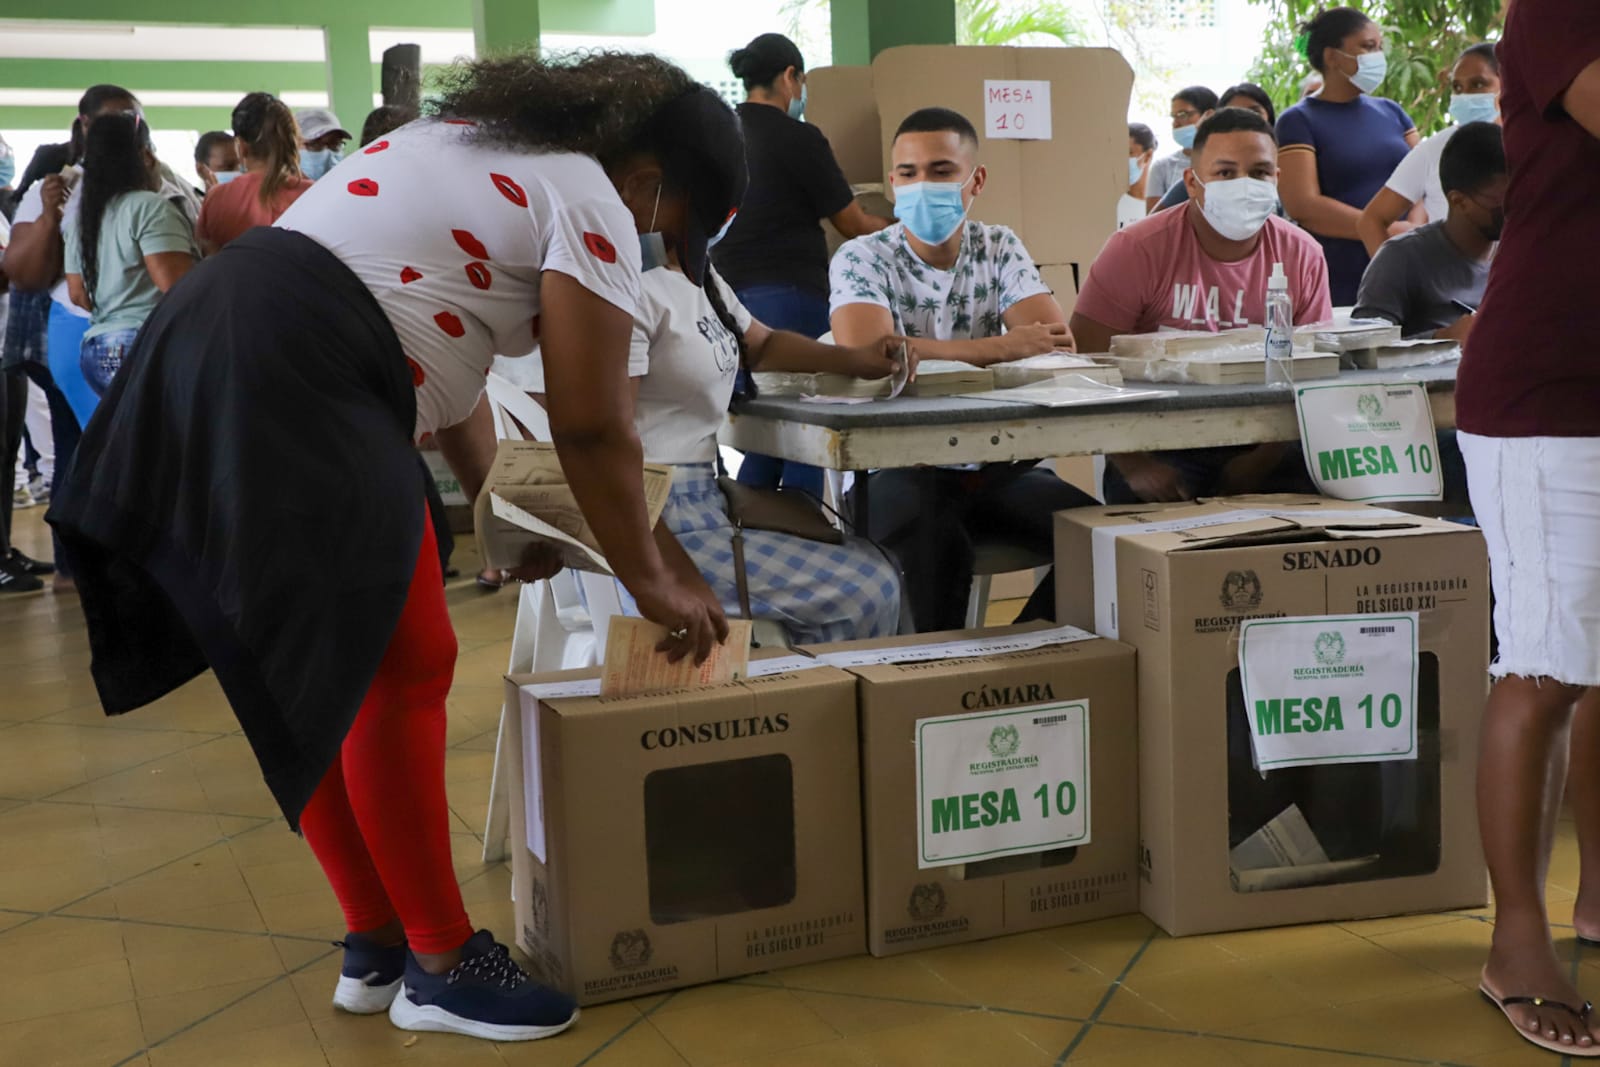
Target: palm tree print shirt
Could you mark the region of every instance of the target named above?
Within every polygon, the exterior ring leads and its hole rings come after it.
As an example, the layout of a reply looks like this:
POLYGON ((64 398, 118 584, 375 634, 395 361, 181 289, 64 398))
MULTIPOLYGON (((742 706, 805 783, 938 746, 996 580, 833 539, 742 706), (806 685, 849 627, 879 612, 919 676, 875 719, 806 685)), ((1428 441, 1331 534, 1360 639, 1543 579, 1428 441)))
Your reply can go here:
POLYGON ((830 313, 848 304, 869 303, 888 309, 897 334, 941 340, 981 339, 1000 335, 1004 331, 1003 316, 1014 304, 1033 296, 1050 292, 1017 235, 1007 227, 967 220, 957 261, 947 270, 927 265, 908 245, 903 224, 897 223, 879 232, 847 241, 837 252, 830 263, 830 313))

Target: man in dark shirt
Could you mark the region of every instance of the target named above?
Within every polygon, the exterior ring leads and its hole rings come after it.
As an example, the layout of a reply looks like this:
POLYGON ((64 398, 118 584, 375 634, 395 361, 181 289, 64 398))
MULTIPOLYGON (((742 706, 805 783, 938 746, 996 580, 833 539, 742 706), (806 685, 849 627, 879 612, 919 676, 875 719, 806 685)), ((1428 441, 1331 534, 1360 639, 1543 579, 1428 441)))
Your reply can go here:
MULTIPOLYGON (((846 239, 880 231, 891 221, 866 213, 856 201, 823 133, 800 120, 806 101, 804 58, 795 44, 779 33, 762 34, 729 56, 729 68, 742 80, 749 98, 738 107, 746 143, 749 185, 736 219, 713 253, 713 263, 752 316, 771 328, 794 331, 814 339, 829 331, 829 256, 820 219, 827 218, 846 239)), ((738 476, 744 484, 769 487, 782 483, 822 496, 822 475, 818 469, 748 454, 738 476)))
POLYGON ((1477 121, 1462 126, 1444 147, 1440 162, 1440 180, 1450 205, 1447 217, 1390 239, 1379 249, 1362 278, 1354 317, 1382 319, 1402 327, 1403 336, 1466 341, 1488 282, 1491 260, 1504 223, 1504 203, 1509 181, 1500 127, 1477 121))

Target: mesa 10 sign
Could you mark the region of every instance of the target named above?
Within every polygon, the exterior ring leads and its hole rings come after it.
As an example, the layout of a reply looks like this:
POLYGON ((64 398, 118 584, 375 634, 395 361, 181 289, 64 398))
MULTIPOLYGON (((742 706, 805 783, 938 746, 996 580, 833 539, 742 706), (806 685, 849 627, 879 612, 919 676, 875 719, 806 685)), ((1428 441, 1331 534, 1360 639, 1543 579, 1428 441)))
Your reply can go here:
POLYGON ((1050 82, 1040 80, 985 80, 984 88, 985 137, 992 139, 1050 140, 1051 136, 1050 82))

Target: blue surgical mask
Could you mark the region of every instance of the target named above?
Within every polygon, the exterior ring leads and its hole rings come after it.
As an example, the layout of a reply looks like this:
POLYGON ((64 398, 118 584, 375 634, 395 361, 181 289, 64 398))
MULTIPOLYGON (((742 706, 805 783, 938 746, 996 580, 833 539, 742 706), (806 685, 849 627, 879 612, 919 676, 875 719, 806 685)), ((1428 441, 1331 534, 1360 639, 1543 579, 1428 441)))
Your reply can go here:
POLYGON ((1481 93, 1461 94, 1453 94, 1449 107, 1449 113, 1456 123, 1460 125, 1478 121, 1494 123, 1499 117, 1497 97, 1495 93, 1481 93))
POLYGON ((967 213, 963 200, 962 191, 972 175, 964 182, 922 182, 895 186, 894 214, 916 238, 930 245, 940 245, 950 238, 961 225, 967 213))
POLYGON ((801 94, 798 98, 790 100, 787 109, 788 116, 797 120, 803 118, 807 102, 807 85, 803 82, 801 94))
POLYGON ((10 147, 3 142, 0 142, 0 188, 10 187, 15 175, 15 159, 14 154, 10 147))
POLYGON ((658 232, 651 232, 640 235, 641 259, 641 271, 646 272, 669 265, 668 254, 664 235, 658 232))
POLYGON ((224 185, 232 181, 241 176, 242 171, 220 171, 214 172, 214 177, 219 185, 224 185))
POLYGON ((300 167, 306 178, 316 181, 333 169, 342 157, 342 153, 332 149, 303 149, 300 154, 300 167))
POLYGON ((1137 183, 1143 175, 1144 171, 1140 158, 1131 156, 1128 160, 1129 178, 1129 186, 1133 185, 1137 183))
POLYGON ((1173 132, 1174 139, 1181 149, 1187 151, 1193 148, 1198 130, 1198 124, 1176 128, 1173 132))
POLYGON ((1359 66, 1357 72, 1349 77, 1351 82, 1361 93, 1370 94, 1381 85, 1387 74, 1387 54, 1381 52, 1365 53, 1359 56, 1350 56, 1346 53, 1339 53, 1349 58, 1354 58, 1359 66))

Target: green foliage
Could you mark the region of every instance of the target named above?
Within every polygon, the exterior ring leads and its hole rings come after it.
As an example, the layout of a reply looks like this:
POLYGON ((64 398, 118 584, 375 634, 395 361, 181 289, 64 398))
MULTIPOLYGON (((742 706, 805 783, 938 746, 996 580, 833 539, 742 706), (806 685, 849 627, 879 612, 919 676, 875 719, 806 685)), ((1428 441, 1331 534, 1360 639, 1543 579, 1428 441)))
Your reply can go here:
MULTIPOLYGON (((1471 45, 1497 36, 1503 21, 1502 0, 1374 0, 1359 7, 1384 29, 1390 72, 1377 94, 1400 102, 1425 136, 1446 125, 1449 96, 1448 73, 1461 52, 1471 45), (1438 80, 1443 71, 1446 82, 1438 80)), ((1263 50, 1251 72, 1251 79, 1262 85, 1281 109, 1299 100, 1301 81, 1312 71, 1308 60, 1293 47, 1300 26, 1327 5, 1316 0, 1251 0, 1271 7, 1273 14, 1263 50)))

